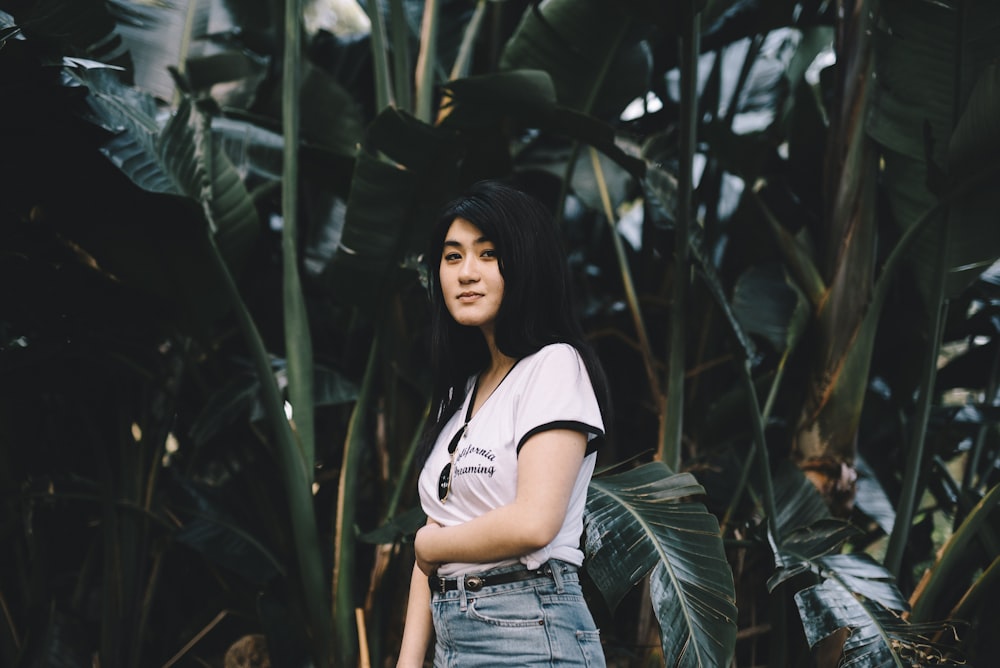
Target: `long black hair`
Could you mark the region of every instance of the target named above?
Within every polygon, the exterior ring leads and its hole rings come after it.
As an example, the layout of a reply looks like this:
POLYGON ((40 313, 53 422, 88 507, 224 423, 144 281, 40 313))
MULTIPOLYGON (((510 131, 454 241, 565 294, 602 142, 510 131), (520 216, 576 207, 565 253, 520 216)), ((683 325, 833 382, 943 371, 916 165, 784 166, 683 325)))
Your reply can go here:
POLYGON ((467 378, 484 370, 490 364, 490 352, 479 328, 460 325, 450 316, 443 298, 438 271, 446 233, 457 217, 474 224, 495 247, 504 284, 503 296, 495 322, 495 344, 500 352, 517 360, 532 354, 546 345, 559 342, 572 345, 579 353, 587 370, 599 404, 606 432, 611 428, 611 406, 608 382, 595 352, 586 340, 575 309, 570 276, 562 244, 550 213, 536 198, 501 182, 480 181, 444 207, 431 235, 426 256, 431 304, 431 362, 434 379, 430 420, 422 438, 421 456, 425 459, 445 424, 464 402, 467 378))

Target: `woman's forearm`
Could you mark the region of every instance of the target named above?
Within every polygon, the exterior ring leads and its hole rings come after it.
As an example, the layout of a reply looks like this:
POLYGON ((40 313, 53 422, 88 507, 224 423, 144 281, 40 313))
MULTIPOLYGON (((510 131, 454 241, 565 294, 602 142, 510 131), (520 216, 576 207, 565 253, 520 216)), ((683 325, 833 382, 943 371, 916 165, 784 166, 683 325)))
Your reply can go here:
POLYGON ((449 527, 429 526, 421 529, 415 538, 415 546, 421 561, 436 564, 453 562, 482 563, 523 556, 542 548, 550 542, 554 534, 546 539, 546 535, 535 528, 528 514, 514 503, 491 511, 465 523, 449 527))
POLYGON ((462 524, 445 527, 430 523, 419 531, 415 539, 415 549, 421 566, 452 562, 488 562, 523 556, 543 548, 554 539, 562 527, 576 478, 582 464, 586 443, 585 435, 571 430, 552 430, 537 434, 525 443, 518 460, 518 481, 516 498, 512 503, 494 509, 462 524))
POLYGON ((432 623, 430 605, 430 592, 426 575, 415 565, 412 573, 402 639, 399 655, 397 662, 397 668, 422 668, 432 633, 432 623))

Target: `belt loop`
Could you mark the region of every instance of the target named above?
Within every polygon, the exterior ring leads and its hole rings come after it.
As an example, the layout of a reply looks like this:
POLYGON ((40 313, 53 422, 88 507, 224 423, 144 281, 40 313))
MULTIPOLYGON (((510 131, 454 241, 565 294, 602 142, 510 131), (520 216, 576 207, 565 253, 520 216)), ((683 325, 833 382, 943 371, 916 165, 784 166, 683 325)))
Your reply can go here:
POLYGON ((560 594, 564 593, 563 571, 561 567, 561 562, 551 558, 542 569, 549 570, 556 586, 556 592, 560 594))
POLYGON ((460 612, 467 612, 468 604, 467 594, 465 586, 466 580, 464 575, 459 575, 456 579, 457 588, 459 593, 460 607, 460 612))

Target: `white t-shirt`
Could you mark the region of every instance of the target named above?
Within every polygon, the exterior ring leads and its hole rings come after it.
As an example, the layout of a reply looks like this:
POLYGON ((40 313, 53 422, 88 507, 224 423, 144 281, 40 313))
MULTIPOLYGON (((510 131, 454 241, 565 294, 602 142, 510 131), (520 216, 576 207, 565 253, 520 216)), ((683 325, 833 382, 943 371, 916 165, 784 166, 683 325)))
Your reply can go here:
MULTIPOLYGON (((449 495, 443 503, 438 497, 438 483, 442 470, 451 460, 447 445, 464 425, 475 379, 468 380, 464 404, 445 425, 420 474, 418 486, 422 508, 429 518, 443 526, 452 526, 466 522, 495 508, 509 504, 515 500, 517 483, 517 457, 521 446, 533 435, 551 429, 573 429, 588 435, 587 454, 577 475, 562 528, 549 546, 519 558, 530 569, 536 569, 552 557, 580 566, 584 556, 579 547, 588 486, 596 461, 596 446, 605 432, 598 403, 588 374, 579 353, 569 344, 559 343, 546 346, 537 352, 520 360, 476 412, 456 447, 449 495)), ((483 571, 496 566, 517 563, 515 559, 487 563, 446 563, 439 568, 438 574, 443 577, 483 571)))

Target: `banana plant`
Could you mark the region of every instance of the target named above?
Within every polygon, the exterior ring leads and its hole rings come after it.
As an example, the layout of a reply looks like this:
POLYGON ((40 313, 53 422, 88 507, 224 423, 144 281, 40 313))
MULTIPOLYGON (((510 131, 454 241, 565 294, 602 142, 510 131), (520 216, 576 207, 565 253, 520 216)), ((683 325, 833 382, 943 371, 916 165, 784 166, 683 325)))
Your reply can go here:
MULTIPOLYGON (((963 32, 964 27, 988 24, 1000 15, 989 3, 974 3, 962 11, 956 6, 933 6, 924 2, 914 9, 892 2, 883 2, 880 9, 879 49, 884 56, 871 118, 871 133, 884 147, 888 179, 886 187, 894 222, 909 230, 933 212, 933 218, 915 242, 912 260, 916 267, 917 283, 926 306, 932 341, 939 346, 946 305, 1000 255, 1000 246, 988 210, 997 194, 992 186, 1000 172, 1000 165, 988 156, 998 144, 990 119, 999 108, 996 67, 980 67, 966 57, 967 40, 976 40, 963 32), (949 77, 927 89, 924 84, 927 68, 961 68, 965 75, 956 79, 949 77), (920 114, 897 113, 917 91, 929 102, 920 114), (918 37, 911 40, 898 40, 895 29, 918 37), (920 140, 904 136, 920 128, 920 140)), ((889 567, 898 573, 919 489, 925 447, 922 439, 933 399, 935 351, 929 351, 921 391, 921 403, 899 509, 900 521, 896 523, 886 560, 889 567)))
POLYGON ((909 606, 895 584, 893 575, 867 553, 839 554, 838 549, 855 529, 845 522, 830 519, 791 533, 774 550, 778 568, 767 584, 771 590, 791 577, 808 572, 816 576, 818 583, 800 590, 795 595, 809 647, 814 647, 840 629, 849 629, 849 635, 843 643, 843 660, 860 665, 907 665, 914 662, 941 665, 964 665, 964 659, 954 656, 951 646, 933 643, 933 635, 949 630, 947 623, 927 624, 908 623, 901 617, 909 606))
POLYGON ((667 665, 686 666, 728 665, 733 656, 736 639, 736 609, 732 575, 718 532, 718 521, 702 505, 685 499, 702 495, 704 490, 690 474, 671 475, 665 464, 653 462, 619 474, 596 477, 590 485, 585 516, 586 571, 601 593, 612 612, 631 588, 648 576, 651 601, 660 626, 663 662, 667 665))
MULTIPOLYGON (((226 287, 231 307, 235 310, 255 361, 262 392, 262 402, 277 441, 276 453, 280 464, 289 500, 288 512, 295 540, 301 591, 309 619, 314 656, 321 665, 328 663, 327 629, 331 627, 323 594, 326 578, 322 570, 311 491, 311 462, 297 442, 283 409, 283 400, 277 385, 264 344, 214 241, 210 236, 209 246, 218 273, 216 280, 226 287)), ((201 142, 192 140, 181 128, 187 128, 186 116, 191 107, 183 103, 163 132, 162 146, 190 152, 187 161, 179 160, 180 165, 171 164, 170 159, 174 154, 165 149, 169 173, 190 179, 186 195, 198 198, 209 212, 208 221, 215 221, 211 208, 217 206, 227 213, 241 210, 226 199, 227 190, 221 190, 222 197, 213 196, 219 186, 226 186, 225 174, 232 174, 232 168, 210 139, 202 136, 201 142), (205 148, 212 159, 203 158, 205 148), (204 188, 211 194, 205 197, 204 188)), ((239 179, 230 179, 237 189, 236 202, 245 204, 256 217, 248 196, 239 179)), ((313 392, 308 392, 308 399, 312 401, 313 392)))
MULTIPOLYGON (((991 475, 992 421, 988 405, 978 406, 975 479, 952 483, 922 437, 937 438, 944 409, 934 406, 936 347, 924 349, 923 409, 899 400, 914 437, 898 518, 885 501, 900 494, 880 468, 856 505, 893 536, 890 564, 897 562, 913 523, 925 473, 935 465, 931 491, 946 504, 961 498, 955 542, 913 599, 914 620, 897 619, 906 581, 835 542, 846 537, 857 551, 873 534, 834 529, 815 493, 781 464, 799 430, 794 451, 822 488, 846 484, 870 435, 861 419, 872 412, 883 337, 899 338, 882 311, 900 291, 922 296, 930 340, 946 340, 968 309, 940 310, 998 253, 988 218, 995 156, 996 67, 966 68, 965 53, 990 53, 991 3, 859 2, 837 23, 828 3, 717 1, 683 4, 701 12, 699 76, 679 90, 676 75, 680 3, 489 3, 392 1, 380 30, 379 3, 365 3, 374 27, 369 40, 304 43, 300 158, 282 162, 281 101, 293 102, 294 76, 273 65, 284 59, 279 3, 227 3, 234 30, 188 37, 211 45, 211 55, 177 45, 151 59, 156 41, 159 10, 128 2, 79 4, 0 3, 23 27, 0 29, 0 59, 24 51, 12 39, 62 38, 75 59, 63 61, 94 122, 109 139, 102 148, 136 189, 190 207, 174 224, 178 235, 213 220, 224 267, 206 234, 183 246, 78 230, 71 241, 122 282, 182 307, 179 329, 206 333, 219 313, 240 305, 225 275, 244 278, 242 300, 251 298, 257 250, 275 237, 256 218, 258 210, 279 214, 273 194, 293 164, 300 164, 298 249, 303 265, 304 306, 317 337, 316 407, 336 403, 338 429, 308 456, 282 437, 287 466, 317 474, 312 490, 294 481, 273 489, 261 472, 251 504, 265 518, 252 529, 190 482, 156 478, 149 489, 183 489, 186 527, 172 536, 222 565, 229 550, 247 556, 237 569, 262 594, 254 614, 263 626, 290 628, 309 605, 316 662, 329 635, 342 662, 353 662, 359 593, 351 581, 370 559, 356 548, 357 531, 388 516, 404 534, 412 451, 409 429, 419 422, 421 378, 403 333, 419 329, 419 253, 434 207, 466 180, 512 173, 557 187, 554 208, 561 214, 587 295, 586 312, 602 354, 622 340, 630 354, 613 354, 612 374, 659 374, 669 353, 663 321, 683 324, 684 343, 669 364, 684 390, 683 414, 672 421, 697 482, 655 465, 595 482, 591 567, 611 604, 651 571, 653 609, 661 623, 661 652, 685 665, 709 665, 742 656, 733 629, 751 614, 752 600, 734 610, 717 526, 701 506, 680 501, 678 489, 702 496, 728 532, 750 537, 735 548, 767 551, 781 566, 770 601, 772 662, 793 642, 778 605, 794 584, 811 580, 797 598, 810 644, 845 628, 859 629, 843 650, 863 665, 896 660, 935 615, 961 620, 988 598, 997 574, 985 512, 972 510, 991 475), (277 514, 264 489, 292 498, 296 515, 336 529, 332 554, 305 544, 288 554, 268 528, 277 514), (686 112, 698 112, 696 152, 707 167, 688 188, 673 124, 681 89, 686 112), (293 566, 304 554, 333 559, 335 628, 324 617, 322 566, 293 566), (674 236, 677 204, 688 190, 703 217, 685 243, 674 236), (644 211, 641 238, 604 255, 608 233, 623 232, 636 205, 644 211), (151 86, 149 63, 177 69, 158 106, 137 90, 151 86), (892 219, 872 216, 877 152, 892 219), (623 535, 642 536, 643 553, 613 561, 606 558, 623 535), (513 29, 507 42, 480 48, 493 32, 482 25, 505 15, 513 29), (833 29, 839 71, 814 67, 833 29), (688 578, 689 542, 713 556, 702 571, 688 578), (982 558, 983 578, 962 579, 962 551, 982 558), (619 321, 622 285, 606 276, 632 277, 636 297, 624 300, 630 320, 619 321), (750 115, 766 110, 775 122, 754 132, 735 131, 750 115), (340 368, 349 368, 364 388, 336 391, 340 368), (642 98, 646 113, 631 122, 619 117, 622 106, 642 98), (831 539, 819 550, 801 542, 806 526, 831 539), (299 570, 315 577, 297 587, 274 585, 299 570), (369 101, 358 82, 373 72, 379 97, 369 101), (695 276, 667 259, 690 251, 695 276), (127 69, 120 83, 108 79, 107 62, 127 69), (823 152, 830 156, 825 199, 820 175, 823 152), (677 614, 687 651, 666 635, 676 627, 677 614), (770 541, 755 539, 755 524, 767 523, 770 541), (821 82, 837 71, 832 102, 821 82), (649 334, 636 353, 636 322, 649 334), (941 593, 955 587, 969 596, 957 601, 941 593), (656 492, 641 498, 627 491, 637 485, 656 492), (426 108, 434 89, 442 93, 439 107, 426 108), (878 19, 868 32, 859 28, 869 13, 878 19), (699 529, 685 534, 679 511, 699 529), (153 273, 148 258, 171 257, 153 273), (733 460, 712 460, 715 450, 733 453, 733 460), (659 113, 648 107, 655 96, 667 104, 659 113), (598 149, 582 158, 578 146, 598 149)), ((262 435, 260 412, 266 405, 275 434, 287 425, 270 378, 290 378, 257 341, 255 363, 240 366, 190 421, 183 394, 177 412, 201 454, 243 422, 262 435), (252 399, 268 384, 267 401, 252 399)), ((376 549, 368 598, 368 643, 385 659, 391 614, 379 609, 380 582, 393 582, 394 550, 376 549)), ((630 382, 619 405, 629 427, 658 414, 659 403, 638 398, 630 382)), ((654 447, 664 434, 643 427, 619 442, 619 455, 654 447)), ((267 335, 272 319, 257 305, 241 314, 241 332, 267 335)), ((203 375, 235 367, 210 354, 184 378, 211 387, 203 375)), ((142 422, 148 442, 166 450, 161 424, 142 422)), ((272 631, 272 657, 300 662, 272 631)), ((244 481, 260 455, 230 460, 244 481)), ((103 500, 108 528, 119 520, 109 496, 103 500)), ((915 382, 892 384, 894 396, 911 396, 915 382)), ((108 607, 107 635, 123 615, 108 607)), ((206 619, 190 636, 216 628, 206 619)), ((162 565, 177 554, 157 552, 162 565)))
MULTIPOLYGON (((107 129, 112 140, 105 144, 104 151, 136 185, 148 191, 190 198, 202 206, 204 234, 198 248, 207 264, 207 279, 200 288, 183 282, 198 277, 192 272, 179 272, 181 285, 191 294, 201 289, 205 311, 190 314, 197 317, 194 323, 199 334, 220 310, 235 310, 256 363, 264 399, 262 403, 278 443, 275 452, 283 470, 289 502, 289 514, 297 547, 298 569, 302 582, 299 588, 309 618, 315 655, 320 664, 327 664, 325 644, 330 625, 323 594, 325 577, 322 571, 310 485, 311 457, 307 460, 294 441, 269 359, 256 328, 238 292, 231 272, 244 266, 247 251, 259 229, 256 208, 233 165, 212 136, 206 116, 184 99, 165 125, 158 121, 156 104, 150 95, 119 82, 106 65, 72 60, 69 72, 80 87, 85 85, 93 121, 107 129), (221 258, 225 252, 231 265, 221 258)), ((41 32, 65 17, 50 11, 37 20, 29 12, 25 23, 41 32)), ((113 246, 110 253, 92 245, 89 249, 114 266, 128 266, 128 261, 118 264, 113 246)), ((70 47, 74 37, 83 44, 87 41, 77 36, 88 25, 102 25, 90 16, 90 22, 76 27, 78 32, 62 36, 70 47)), ((139 658, 137 642, 129 661, 134 664, 139 658)), ((103 628, 105 633, 115 633, 110 618, 103 628)), ((111 652, 111 645, 104 642, 104 653, 111 652)), ((110 663, 118 662, 108 653, 110 663)))
MULTIPOLYGON (((859 267, 873 267, 874 254, 872 254, 871 235, 874 228, 871 217, 865 223, 862 217, 859 223, 849 223, 846 228, 851 230, 848 245, 837 247, 849 249, 838 259, 840 263, 836 272, 842 272, 853 266, 850 276, 843 275, 841 280, 835 278, 831 288, 826 288, 824 279, 804 250, 798 243, 785 241, 783 232, 778 229, 779 241, 783 241, 784 256, 789 265, 795 269, 795 275, 800 278, 800 286, 803 294, 813 295, 813 304, 829 310, 827 314, 839 313, 827 323, 833 327, 860 327, 853 336, 842 336, 830 333, 826 335, 829 342, 840 345, 850 341, 846 354, 837 352, 831 348, 827 359, 833 361, 833 366, 818 376, 827 390, 815 393, 829 403, 830 415, 839 414, 836 419, 822 418, 835 428, 827 436, 842 428, 845 434, 855 434, 868 376, 868 368, 874 344, 875 331, 878 326, 876 316, 885 300, 886 292, 894 277, 898 276, 899 260, 916 236, 916 229, 903 236, 903 243, 895 248, 881 275, 870 299, 865 297, 866 290, 856 290, 854 281, 866 282, 863 272, 855 271, 859 267), (861 296, 864 307, 853 310, 855 314, 863 317, 852 325, 846 313, 829 302, 839 292, 845 300, 845 306, 861 296), (851 261, 850 250, 853 244, 859 244, 858 248, 867 248, 868 260, 851 261), (869 230, 866 238, 863 230, 869 230)), ((856 110, 851 124, 853 136, 858 137, 857 142, 846 142, 850 146, 864 146, 867 141, 863 135, 864 127, 856 110)), ((835 475, 832 481, 823 474, 817 476, 820 486, 830 489, 842 483, 839 464, 830 469, 835 475)), ((846 212, 855 211, 862 216, 870 216, 870 205, 847 204, 851 201, 849 197, 845 202, 845 221, 855 214, 846 212)), ((914 226, 924 231, 931 226, 931 218, 942 209, 938 206, 913 222, 914 226)), ((988 262, 996 252, 982 247, 977 249, 988 262)), ((865 55, 863 45, 859 53, 862 59, 857 63, 864 69, 865 55)), ((946 197, 948 203, 955 203, 955 196, 953 192, 946 197)), ((853 175, 863 174, 863 170, 853 169, 848 170, 853 175)), ((970 265, 982 267, 982 260, 973 260, 970 265)), ((933 248, 939 255, 945 250, 939 245, 933 248)), ((853 435, 840 440, 845 443, 853 442, 853 435)), ((850 188, 845 188, 841 183, 842 193, 850 193, 850 188)), ((867 13, 863 9, 855 16, 864 17, 867 13)), ((854 444, 847 446, 846 452, 853 452, 854 444)), ((891 528, 893 524, 891 518, 885 525, 891 528)), ((854 110, 865 109, 863 103, 854 110)), ((909 518, 901 523, 908 526, 909 518)), ((830 228, 837 236, 836 228, 830 228)), ((825 431, 821 429, 816 433, 821 434, 825 431)), ((771 215, 765 208, 765 215, 771 215)), ((970 16, 976 15, 974 10, 970 16)))
MULTIPOLYGON (((825 277, 817 268, 817 264, 798 242, 785 243, 785 258, 803 280, 802 293, 812 297, 815 306, 830 309, 822 312, 830 329, 828 341, 834 346, 817 366, 816 377, 822 377, 825 389, 817 394, 825 401, 833 399, 826 421, 847 434, 856 431, 877 324, 878 303, 886 294, 893 271, 885 271, 879 292, 873 300, 867 291, 855 291, 855 285, 871 282, 875 265, 871 242, 874 229, 871 201, 870 179, 863 177, 858 180, 859 189, 852 196, 850 187, 844 191, 849 196, 839 202, 840 227, 831 226, 831 239, 844 234, 844 230, 867 230, 866 234, 851 236, 851 244, 858 256, 845 255, 826 260, 826 264, 840 262, 825 277), (840 295, 845 301, 842 307, 832 307, 831 295, 840 295), (842 317, 845 308, 864 317, 860 320, 842 317), (832 375, 822 369, 825 362, 837 367, 832 375), (856 263, 868 267, 869 273, 857 271, 856 263), (826 288, 828 279, 834 287, 826 288)), ((856 112, 863 104, 853 107, 852 115, 838 115, 836 121, 845 123, 837 132, 855 138, 840 145, 861 146, 866 153, 848 153, 850 164, 871 164, 872 148, 865 138, 863 118, 856 112)), ((523 32, 509 45, 510 64, 538 66, 560 81, 558 74, 562 70, 542 53, 533 55, 534 60, 519 60, 520 38, 530 33, 532 23, 528 17, 522 25, 523 32)), ((853 63, 864 68, 868 57, 866 44, 858 43, 853 63)), ((804 414, 815 420, 816 412, 808 409, 804 414)), ((855 92, 861 96, 866 92, 863 87, 855 92)), ((845 173, 864 174, 848 168, 845 173)), ((846 55, 853 54, 841 43, 846 55)), ((856 17, 864 17, 867 13, 859 11, 856 17)), ((842 468, 833 466, 839 476, 842 468)), ((772 213, 764 206, 765 216, 772 213)), ((559 21, 553 21, 557 26, 564 27, 559 21)), ((897 259, 905 246, 900 246, 897 259)), ((780 239, 784 232, 776 230, 780 239)), ((573 35, 571 31, 559 36, 573 35)))

